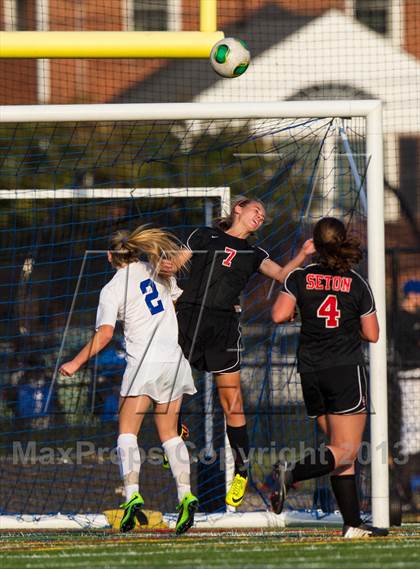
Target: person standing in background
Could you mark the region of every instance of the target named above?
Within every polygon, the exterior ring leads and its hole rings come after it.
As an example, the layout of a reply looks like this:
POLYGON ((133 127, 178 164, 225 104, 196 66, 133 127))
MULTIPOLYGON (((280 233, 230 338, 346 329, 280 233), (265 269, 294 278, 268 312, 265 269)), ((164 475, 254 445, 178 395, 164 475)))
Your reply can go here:
POLYGON ((397 315, 395 346, 399 361, 398 382, 400 390, 401 403, 400 448, 402 456, 402 466, 399 472, 399 479, 405 499, 411 509, 415 511, 411 481, 414 475, 420 473, 420 280, 408 280, 404 285, 403 289, 404 297, 402 301, 400 310, 397 315))

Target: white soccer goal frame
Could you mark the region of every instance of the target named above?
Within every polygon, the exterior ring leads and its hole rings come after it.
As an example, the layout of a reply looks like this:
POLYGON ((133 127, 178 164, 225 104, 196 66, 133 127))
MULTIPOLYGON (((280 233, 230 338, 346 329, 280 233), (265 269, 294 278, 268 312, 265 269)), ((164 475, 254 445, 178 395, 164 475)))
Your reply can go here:
POLYGON ((0 123, 38 122, 56 122, 152 120, 183 120, 292 118, 362 117, 366 118, 366 152, 369 162, 366 178, 367 198, 368 271, 369 281, 374 292, 381 334, 378 343, 370 345, 370 367, 372 412, 370 416, 371 428, 371 493, 373 525, 380 527, 389 527, 388 439, 387 402, 386 317, 384 212, 382 104, 379 100, 341 100, 333 101, 254 102, 206 103, 130 104, 17 106, 0 106, 0 123))

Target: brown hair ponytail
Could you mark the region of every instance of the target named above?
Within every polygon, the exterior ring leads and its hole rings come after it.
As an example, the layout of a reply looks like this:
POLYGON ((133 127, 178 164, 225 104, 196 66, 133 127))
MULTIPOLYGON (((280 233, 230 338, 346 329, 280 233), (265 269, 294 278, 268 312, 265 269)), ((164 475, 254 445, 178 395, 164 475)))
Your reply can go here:
POLYGON ((173 259, 181 250, 181 245, 175 236, 168 232, 157 228, 148 228, 145 226, 140 226, 130 233, 127 229, 118 231, 111 236, 110 243, 110 251, 112 255, 112 265, 116 268, 118 268, 138 260, 141 255, 146 255, 150 264, 156 269, 161 259, 173 259))
POLYGON ((318 221, 313 232, 314 245, 319 257, 319 261, 322 265, 339 272, 343 272, 348 270, 359 263, 363 256, 359 240, 357 238, 347 235, 347 231, 343 222, 338 219, 331 217, 326 217, 318 221))

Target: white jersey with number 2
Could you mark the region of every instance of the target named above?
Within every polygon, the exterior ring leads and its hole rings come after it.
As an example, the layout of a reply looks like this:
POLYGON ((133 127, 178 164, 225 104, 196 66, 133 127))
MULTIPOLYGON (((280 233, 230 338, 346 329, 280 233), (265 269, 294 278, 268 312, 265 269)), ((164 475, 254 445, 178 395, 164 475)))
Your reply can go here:
POLYGON ((164 403, 178 398, 185 393, 192 394, 196 392, 193 381, 190 367, 178 343, 178 325, 173 303, 183 291, 177 286, 175 278, 171 278, 169 284, 158 276, 150 264, 138 261, 119 269, 109 283, 101 290, 96 322, 96 329, 103 325, 115 326, 117 319, 123 322, 127 364, 121 389, 121 396, 147 395, 157 402, 164 403))

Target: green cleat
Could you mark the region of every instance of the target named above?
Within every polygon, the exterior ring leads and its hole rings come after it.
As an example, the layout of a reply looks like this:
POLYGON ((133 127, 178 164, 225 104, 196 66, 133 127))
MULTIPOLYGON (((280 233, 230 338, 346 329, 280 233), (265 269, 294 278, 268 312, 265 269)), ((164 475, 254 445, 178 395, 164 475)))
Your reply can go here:
POLYGON ((120 505, 121 508, 124 508, 124 513, 122 519, 120 523, 120 531, 125 533, 133 530, 136 524, 136 519, 140 525, 147 525, 148 523, 147 517, 145 515, 141 510, 144 505, 144 501, 141 495, 137 492, 135 492, 130 499, 126 502, 120 505))
POLYGON ((187 493, 183 498, 177 508, 179 512, 177 521, 176 526, 176 532, 178 535, 184 533, 193 525, 194 521, 194 515, 198 507, 198 499, 191 493, 187 493))

